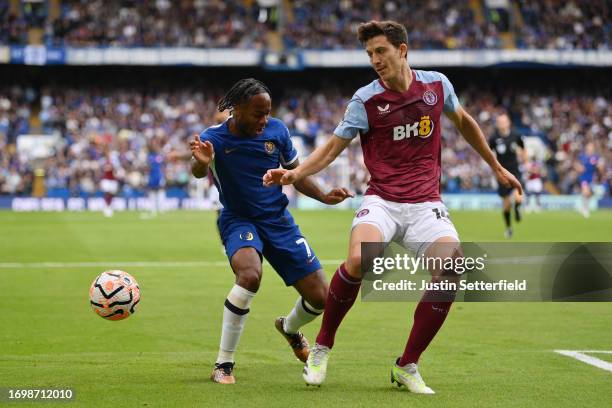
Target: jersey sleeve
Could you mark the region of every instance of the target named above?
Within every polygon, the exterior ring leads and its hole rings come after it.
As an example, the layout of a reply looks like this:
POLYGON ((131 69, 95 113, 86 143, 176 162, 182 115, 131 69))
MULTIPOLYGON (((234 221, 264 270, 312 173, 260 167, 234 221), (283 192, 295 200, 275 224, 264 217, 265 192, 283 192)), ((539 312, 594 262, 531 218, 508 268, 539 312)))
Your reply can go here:
POLYGON ((369 129, 367 114, 363 101, 355 95, 348 105, 343 118, 334 131, 334 134, 345 139, 352 139, 360 133, 366 133, 369 129))
POLYGON ((280 162, 283 167, 290 165, 295 162, 298 158, 298 153, 293 145, 288 128, 282 123, 282 136, 280 146, 280 162))
POLYGON ((201 142, 203 142, 208 141, 212 143, 215 148, 217 147, 215 143, 217 141, 213 134, 207 129, 202 132, 199 137, 201 142))
POLYGON ((442 83, 444 94, 444 112, 455 112, 461 107, 456 94, 453 86, 447 77, 443 74, 439 73, 442 83))

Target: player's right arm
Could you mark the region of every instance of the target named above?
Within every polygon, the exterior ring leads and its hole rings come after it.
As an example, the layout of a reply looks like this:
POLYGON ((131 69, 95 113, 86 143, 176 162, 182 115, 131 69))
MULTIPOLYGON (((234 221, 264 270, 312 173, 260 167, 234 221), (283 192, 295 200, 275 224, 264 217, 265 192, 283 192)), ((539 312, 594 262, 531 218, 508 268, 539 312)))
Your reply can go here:
POLYGON ((321 171, 330 165, 336 158, 350 143, 352 139, 346 139, 333 135, 326 144, 319 147, 312 152, 304 162, 294 169, 270 169, 264 176, 263 181, 265 186, 270 186, 274 184, 278 184, 282 185, 293 184, 321 171))
POLYGON ((199 136, 195 135, 194 139, 190 143, 190 147, 192 154, 191 165, 193 177, 202 178, 208 174, 208 168, 214 157, 214 151, 212 143, 207 140, 202 142, 199 136))
POLYGON ((369 128, 367 114, 362 100, 356 93, 351 100, 348 105, 342 121, 340 123, 335 130, 333 136, 323 145, 319 147, 300 165, 296 168, 291 170, 283 169, 277 169, 269 170, 264 176, 263 183, 266 187, 275 184, 285 185, 294 183, 319 172, 329 166, 336 158, 351 142, 357 135, 366 133, 369 128))

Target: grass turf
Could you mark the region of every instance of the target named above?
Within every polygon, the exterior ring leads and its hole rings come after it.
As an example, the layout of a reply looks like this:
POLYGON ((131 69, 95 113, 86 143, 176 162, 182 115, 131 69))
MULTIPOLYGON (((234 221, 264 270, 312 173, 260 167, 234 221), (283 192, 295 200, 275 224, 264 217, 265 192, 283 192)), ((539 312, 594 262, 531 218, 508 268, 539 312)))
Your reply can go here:
MULTIPOLYGON (((320 388, 305 387, 301 378, 301 366, 272 325, 275 317, 290 311, 297 294, 284 286, 271 268, 265 265, 262 286, 253 304, 237 355, 236 386, 220 386, 207 380, 218 348, 223 301, 234 280, 228 266, 122 266, 122 262, 224 261, 214 226, 214 212, 177 212, 142 221, 136 213, 118 213, 111 220, 94 213, 24 213, 0 212, 0 318, 0 387, 73 387, 77 398, 69 406, 321 406, 380 406, 408 404, 413 407, 442 406, 605 406, 612 398, 612 373, 551 352, 555 349, 588 350, 611 350, 612 307, 606 303, 457 303, 439 334, 421 359, 421 373, 437 394, 433 396, 417 396, 390 386, 389 366, 402 350, 412 321, 413 303, 356 303, 338 333, 326 383, 320 388), (98 318, 88 306, 87 289, 96 275, 108 268, 126 269, 138 279, 143 293, 139 313, 125 321, 111 322, 98 318), (99 266, 44 267, 40 262, 101 262, 99 266)), ((612 212, 600 211, 587 220, 575 213, 557 212, 529 215, 516 227, 514 241, 609 241, 612 235, 612 212)), ((336 260, 345 258, 351 211, 295 212, 295 217, 320 260, 336 260)), ((456 212, 451 215, 463 241, 499 241, 503 231, 501 217, 497 212, 456 212)), ((305 334, 313 341, 319 326, 319 320, 305 328, 305 334)), ((324 266, 329 276, 337 266, 332 261, 324 266)), ((611 355, 592 355, 609 361, 611 355)))

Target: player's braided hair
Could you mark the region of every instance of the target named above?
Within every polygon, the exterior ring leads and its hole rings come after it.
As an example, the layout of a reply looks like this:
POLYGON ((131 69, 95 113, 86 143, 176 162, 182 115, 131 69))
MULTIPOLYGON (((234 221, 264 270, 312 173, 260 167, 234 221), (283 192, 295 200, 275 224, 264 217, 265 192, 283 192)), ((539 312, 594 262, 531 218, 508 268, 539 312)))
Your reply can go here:
POLYGON ((235 83, 231 88, 221 99, 218 104, 218 110, 221 112, 227 109, 231 109, 237 105, 248 100, 253 96, 262 93, 271 93, 265 84, 258 80, 253 78, 245 78, 247 79, 242 79, 235 83))

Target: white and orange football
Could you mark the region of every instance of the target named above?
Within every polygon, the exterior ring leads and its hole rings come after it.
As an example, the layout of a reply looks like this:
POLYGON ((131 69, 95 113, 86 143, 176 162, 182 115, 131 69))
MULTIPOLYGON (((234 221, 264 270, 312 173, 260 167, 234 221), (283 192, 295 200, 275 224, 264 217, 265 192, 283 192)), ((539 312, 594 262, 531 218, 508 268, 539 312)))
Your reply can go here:
POLYGON ((104 318, 110 320, 121 320, 126 318, 135 313, 137 305, 140 301, 140 288, 135 278, 126 272, 119 270, 109 270, 100 274, 94 281, 89 289, 90 304, 95 313, 104 318))

